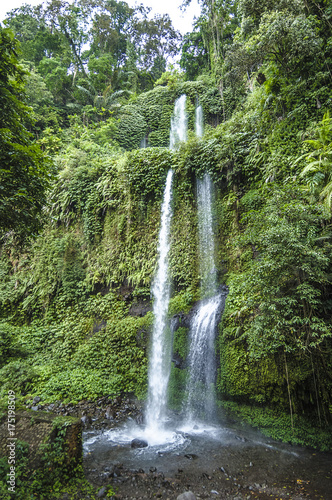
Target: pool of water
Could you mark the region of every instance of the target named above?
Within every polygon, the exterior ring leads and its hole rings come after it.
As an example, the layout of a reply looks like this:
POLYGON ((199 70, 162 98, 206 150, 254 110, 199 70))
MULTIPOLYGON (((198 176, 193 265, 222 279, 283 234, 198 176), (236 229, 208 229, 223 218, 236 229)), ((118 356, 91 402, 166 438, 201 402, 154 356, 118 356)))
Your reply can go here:
POLYGON ((263 436, 258 432, 250 428, 239 427, 235 424, 229 425, 207 425, 199 422, 186 424, 170 420, 163 430, 147 430, 143 425, 139 426, 133 421, 129 420, 125 425, 102 432, 91 430, 84 433, 84 460, 86 469, 100 472, 115 464, 121 464, 128 470, 147 472, 156 470, 171 480, 185 477, 186 487, 190 486, 192 490, 212 487, 222 489, 229 485, 258 498, 317 498, 327 500, 332 499, 331 471, 332 461, 332 454, 324 453, 276 442, 263 436), (135 438, 146 440, 148 444, 146 448, 135 449, 131 447, 131 441, 135 438))

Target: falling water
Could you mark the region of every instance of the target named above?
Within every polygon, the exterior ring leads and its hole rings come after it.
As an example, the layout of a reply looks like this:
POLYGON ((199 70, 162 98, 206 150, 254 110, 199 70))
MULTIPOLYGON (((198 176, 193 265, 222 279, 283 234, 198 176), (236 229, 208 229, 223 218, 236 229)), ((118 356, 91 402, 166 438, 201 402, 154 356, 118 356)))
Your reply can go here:
MULTIPOLYGON (((167 315, 170 296, 170 285, 168 277, 168 262, 170 225, 172 216, 171 206, 173 170, 168 172, 161 211, 161 222, 158 251, 159 255, 158 268, 152 291, 154 299, 153 311, 155 320, 153 328, 151 352, 149 362, 148 393, 148 399, 146 413, 147 434, 155 441, 163 431, 166 418, 167 398, 167 390, 171 367, 172 336, 167 320, 167 315)), ((186 140, 187 130, 187 118, 185 110, 186 95, 182 95, 175 103, 174 114, 171 121, 170 142, 170 149, 176 149, 180 142, 186 140)))
POLYGON ((145 135, 141 140, 140 142, 140 146, 141 150, 142 148, 146 148, 147 146, 147 139, 145 135))
POLYGON ((215 406, 214 387, 216 369, 214 344, 219 313, 221 308, 222 296, 217 291, 217 284, 214 251, 215 253, 212 219, 212 185, 210 177, 206 172, 203 179, 197 181, 198 217, 200 270, 201 282, 201 294, 203 298, 191 325, 190 334, 190 344, 188 360, 189 370, 187 389, 186 415, 189 420, 203 419, 208 420, 212 418, 215 406))
POLYGON ((179 146, 180 142, 185 142, 187 139, 187 114, 185 109, 186 103, 186 95, 181 95, 175 102, 173 115, 171 119, 170 145, 170 149, 174 150, 179 146))
POLYGON ((147 428, 153 432, 158 430, 161 425, 162 428, 165 418, 167 395, 167 389, 170 372, 171 346, 171 341, 167 326, 167 314, 170 295, 170 288, 168 276, 168 261, 170 224, 172 215, 171 208, 171 191, 173 172, 171 169, 168 173, 164 193, 164 197, 161 209, 161 226, 159 236, 159 245, 158 249, 159 255, 158 268, 152 291, 154 299, 153 310, 155 318, 152 335, 152 343, 149 364, 148 399, 146 418, 147 428))
POLYGON ((196 107, 195 114, 195 128, 196 136, 200 138, 203 136, 204 129, 203 120, 203 109, 201 105, 199 105, 196 107))

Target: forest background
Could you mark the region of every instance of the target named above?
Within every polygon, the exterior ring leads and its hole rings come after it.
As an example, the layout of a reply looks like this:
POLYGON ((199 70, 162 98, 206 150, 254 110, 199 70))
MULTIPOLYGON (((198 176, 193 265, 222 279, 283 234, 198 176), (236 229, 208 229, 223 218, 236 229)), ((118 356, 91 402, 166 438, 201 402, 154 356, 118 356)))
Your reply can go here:
MULTIPOLYGON (((217 387, 220 404, 276 438, 326 449, 331 448, 332 378, 331 311, 331 278, 332 122, 330 117, 332 72, 332 2, 328 0, 201 0, 201 12, 191 33, 179 34, 166 14, 149 17, 147 9, 112 0, 82 0, 71 3, 55 0, 36 7, 26 5, 9 13, 0 31, 0 156, 0 239, 0 374, 2 398, 14 388, 22 404, 37 395, 45 402, 63 401, 72 402, 108 394, 133 393, 144 399, 147 377, 147 345, 152 322, 150 291, 156 263, 161 198, 168 169, 175 169, 170 270, 173 286, 169 315, 188 313, 200 296, 197 244, 196 178, 209 171, 215 186, 214 227, 218 243, 217 265, 220 283, 226 283, 229 291, 217 341, 219 364, 217 387), (175 152, 168 149, 170 121, 176 98, 186 93, 189 130, 189 140, 175 152), (194 133, 195 106, 204 107, 205 135, 199 140, 194 133), (173 57, 180 54, 179 65, 172 64, 173 57)), ((183 397, 185 370, 173 366, 169 400, 175 408, 183 397)), ((186 359, 188 329, 181 327, 175 332, 174 347, 180 359, 186 359)))

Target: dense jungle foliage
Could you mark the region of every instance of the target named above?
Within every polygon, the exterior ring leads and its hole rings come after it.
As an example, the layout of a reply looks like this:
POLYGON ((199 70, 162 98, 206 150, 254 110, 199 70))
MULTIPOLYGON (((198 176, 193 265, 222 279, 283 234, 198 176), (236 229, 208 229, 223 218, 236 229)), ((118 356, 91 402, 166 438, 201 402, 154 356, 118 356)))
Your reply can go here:
MULTIPOLYGON (((332 0, 201 0, 201 12, 192 32, 181 37, 167 15, 150 18, 145 7, 132 8, 122 1, 106 0, 66 2, 55 0, 37 7, 26 5, 9 13, 0 33, 1 156, 0 179, 0 363, 1 397, 13 388, 22 404, 37 395, 49 402, 60 400, 74 402, 107 394, 132 393, 143 399, 146 391, 148 339, 152 323, 150 291, 156 265, 161 200, 168 168, 175 170, 170 266, 172 293, 169 315, 187 313, 200 296, 197 242, 196 178, 209 171, 215 186, 214 224, 218 251, 216 258, 220 283, 227 284, 229 292, 216 343, 220 362, 217 385, 219 403, 280 440, 331 449, 332 385, 332 228, 331 224, 332 180, 332 0), (176 151, 168 150, 170 122, 176 98, 186 93, 189 139, 176 151), (199 140, 193 131, 197 102, 204 108, 205 136, 199 140), (171 59, 180 51, 179 68, 171 59)), ((177 405, 184 386, 185 371, 173 366, 170 401, 177 405)), ((175 333, 174 348, 183 360, 187 355, 187 329, 181 326, 175 333)))

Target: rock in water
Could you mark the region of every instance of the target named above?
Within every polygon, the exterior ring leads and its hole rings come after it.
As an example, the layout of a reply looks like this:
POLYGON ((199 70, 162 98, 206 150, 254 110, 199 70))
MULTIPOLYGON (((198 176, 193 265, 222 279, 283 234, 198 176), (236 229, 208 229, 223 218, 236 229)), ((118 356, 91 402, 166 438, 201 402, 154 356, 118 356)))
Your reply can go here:
POLYGON ((148 442, 144 440, 136 438, 131 441, 131 447, 134 448, 143 448, 148 446, 148 442))
POLYGON ((196 500, 196 496, 190 491, 186 491, 177 497, 177 500, 196 500))

